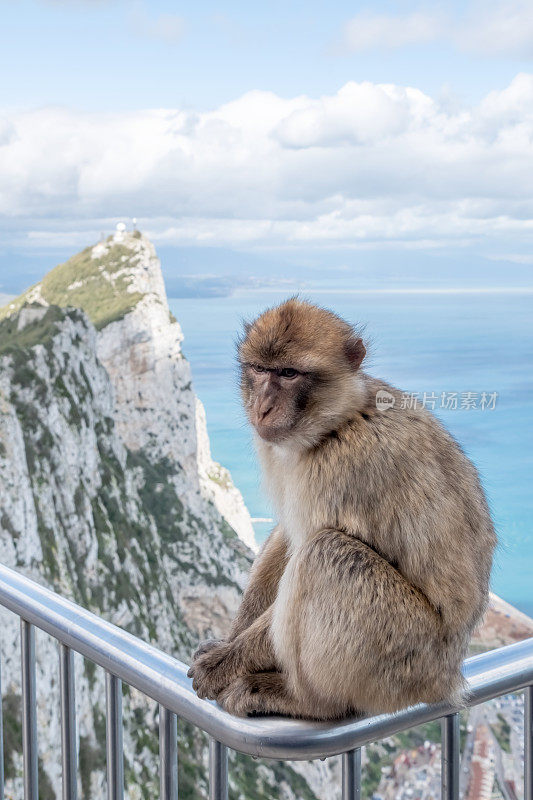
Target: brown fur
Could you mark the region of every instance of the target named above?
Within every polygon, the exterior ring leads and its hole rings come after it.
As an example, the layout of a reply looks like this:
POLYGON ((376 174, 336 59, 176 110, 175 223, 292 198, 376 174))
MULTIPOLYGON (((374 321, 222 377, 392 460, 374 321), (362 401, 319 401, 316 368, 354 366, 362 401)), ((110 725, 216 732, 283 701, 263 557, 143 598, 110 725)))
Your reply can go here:
POLYGON ((228 641, 207 643, 197 651, 190 673, 199 695, 215 698, 232 713, 277 713, 327 719, 353 712, 376 713, 392 711, 413 703, 446 700, 460 704, 463 685, 460 669, 472 631, 485 610, 495 534, 476 470, 450 435, 426 409, 402 409, 399 390, 364 374, 359 368, 365 350, 356 332, 332 313, 294 299, 264 313, 248 330, 240 346, 243 402, 257 433, 258 452, 279 522, 254 564, 251 578, 228 641), (383 388, 395 396, 395 406, 382 412, 376 408, 376 393, 383 388), (280 370, 299 370, 295 376, 280 370))

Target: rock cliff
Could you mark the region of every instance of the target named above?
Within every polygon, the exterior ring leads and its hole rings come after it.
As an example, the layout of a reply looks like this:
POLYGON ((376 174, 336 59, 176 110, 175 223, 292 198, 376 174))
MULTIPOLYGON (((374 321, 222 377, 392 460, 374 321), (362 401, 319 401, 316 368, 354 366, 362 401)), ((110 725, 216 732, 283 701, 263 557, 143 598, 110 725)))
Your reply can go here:
MULTIPOLYGON (((48 273, 42 281, 0 312, 0 560, 186 661, 199 638, 223 635, 238 603, 255 546, 250 517, 228 471, 211 460, 203 410, 193 391, 189 364, 182 354, 180 326, 169 313, 160 267, 153 246, 144 236, 119 232, 105 242, 89 248, 48 273)), ((105 696, 103 671, 79 657, 75 661, 81 798, 99 800, 105 795, 105 696)), ((158 797, 157 707, 128 687, 124 689, 126 797, 130 799, 158 797)), ((39 632, 37 638, 37 672, 41 799, 60 798, 60 742, 57 645, 39 632)), ((233 757, 231 773, 231 798, 261 798, 276 797, 314 799, 314 787, 328 785, 330 768, 282 765, 252 765, 248 759, 233 757)), ((22 766, 20 732, 20 655, 18 619, 3 610, 1 644, 7 798, 22 799, 22 766)), ((180 798, 207 797, 205 740, 202 735, 183 723, 180 727, 180 798)))

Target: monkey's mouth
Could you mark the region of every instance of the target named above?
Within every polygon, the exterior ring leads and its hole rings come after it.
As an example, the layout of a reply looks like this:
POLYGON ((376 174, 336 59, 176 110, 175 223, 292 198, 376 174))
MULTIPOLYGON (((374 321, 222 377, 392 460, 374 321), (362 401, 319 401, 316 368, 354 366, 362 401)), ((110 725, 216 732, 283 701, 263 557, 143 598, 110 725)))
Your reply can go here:
POLYGON ((281 409, 277 408, 275 404, 266 408, 256 404, 250 404, 247 409, 248 418, 254 429, 261 439, 268 442, 278 442, 289 435, 293 427, 294 421, 281 409))
POLYGON ((267 424, 265 421, 265 417, 261 422, 257 421, 252 423, 255 430, 260 437, 262 439, 268 442, 278 442, 286 438, 290 434, 291 428, 286 422, 276 422, 273 420, 269 419, 267 424))
POLYGON ((274 415, 271 409, 263 413, 259 413, 253 408, 249 413, 249 420, 255 429, 259 432, 276 426, 274 415))

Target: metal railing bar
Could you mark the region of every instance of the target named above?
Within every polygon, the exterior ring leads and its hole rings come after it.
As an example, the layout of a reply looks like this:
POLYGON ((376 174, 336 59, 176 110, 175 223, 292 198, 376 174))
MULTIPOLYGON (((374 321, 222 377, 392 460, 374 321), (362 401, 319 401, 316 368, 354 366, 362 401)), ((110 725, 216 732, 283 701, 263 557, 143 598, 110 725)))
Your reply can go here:
POLYGON ((531 685, 525 688, 524 699, 524 800, 533 800, 533 686, 531 685))
POLYGON ((342 754, 342 800, 360 800, 361 796, 361 780, 362 776, 361 767, 361 748, 356 748, 342 754))
POLYGON ((22 732, 24 787, 24 800, 38 800, 38 765, 37 732, 36 685, 35 664, 35 627, 26 620, 21 619, 21 665, 22 709, 22 732))
POLYGON ((458 713, 445 716, 441 721, 442 736, 441 757, 441 796, 442 800, 459 800, 459 794, 460 748, 460 719, 458 713))
MULTIPOLYGON (((305 760, 341 754, 403 730, 454 713, 458 709, 447 704, 425 705, 421 704, 397 713, 365 718, 344 720, 333 724, 267 717, 242 719, 231 716, 215 704, 197 697, 187 676, 188 666, 3 565, 0 565, 0 604, 26 619, 189 722, 232 749, 251 755, 279 759, 305 760)), ((466 659, 463 670, 468 684, 467 705, 473 705, 513 691, 518 691, 533 683, 533 638, 466 659)))
POLYGON ((77 768, 75 694, 74 673, 74 652, 68 647, 60 642, 59 649, 60 680, 61 730, 62 762, 62 800, 77 800, 77 768))
POLYGON ((228 756, 227 747, 217 740, 210 738, 209 743, 209 800, 228 800, 228 756))
POLYGON ((107 800, 123 800, 124 792, 123 745, 122 700, 122 683, 120 679, 108 672, 106 676, 106 750, 107 772, 107 800))
POLYGON ((159 744, 160 766, 160 800, 178 800, 178 759, 177 736, 177 716, 172 712, 160 705, 159 710, 159 744))

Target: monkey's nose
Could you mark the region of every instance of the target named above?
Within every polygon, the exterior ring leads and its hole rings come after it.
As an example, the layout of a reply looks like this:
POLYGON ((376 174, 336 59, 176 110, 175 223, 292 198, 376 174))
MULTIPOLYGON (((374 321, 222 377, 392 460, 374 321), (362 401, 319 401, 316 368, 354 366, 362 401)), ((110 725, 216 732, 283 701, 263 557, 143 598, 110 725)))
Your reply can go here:
POLYGON ((263 397, 265 398, 258 398, 255 402, 253 411, 256 423, 262 423, 268 415, 272 409, 274 404, 272 399, 263 397))
POLYGON ((258 410, 258 417, 259 421, 263 421, 271 411, 273 407, 273 403, 267 402, 262 405, 258 410))

